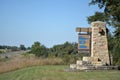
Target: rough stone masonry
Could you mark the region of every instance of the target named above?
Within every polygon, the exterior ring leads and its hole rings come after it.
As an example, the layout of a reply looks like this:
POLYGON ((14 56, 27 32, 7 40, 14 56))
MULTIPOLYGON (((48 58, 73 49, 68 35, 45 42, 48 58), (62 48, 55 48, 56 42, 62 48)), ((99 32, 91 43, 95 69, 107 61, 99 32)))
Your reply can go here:
MULTIPOLYGON (((82 70, 91 69, 89 70, 93 69, 97 69, 103 67, 103 69, 110 65, 110 60, 108 50, 107 36, 106 25, 105 23, 100 21, 95 21, 97 22, 92 22, 91 25, 91 27, 89 28, 84 29, 86 28, 77 28, 76 31, 80 33, 80 32, 84 31, 82 32, 86 31, 91 34, 87 34, 85 35, 90 35, 91 40, 90 45, 91 56, 87 57, 83 57, 83 60, 78 60, 77 59, 76 64, 70 64, 70 68, 73 69, 77 69, 82 70)), ((78 46, 80 45, 79 43, 78 46)), ((85 50, 84 48, 83 50, 85 50)))
POLYGON ((104 22, 98 21, 96 22, 92 22, 91 25, 92 30, 91 41, 92 39, 91 46, 91 63, 94 65, 100 64, 103 65, 110 65, 110 63, 108 51, 107 35, 106 28, 106 24, 104 22))

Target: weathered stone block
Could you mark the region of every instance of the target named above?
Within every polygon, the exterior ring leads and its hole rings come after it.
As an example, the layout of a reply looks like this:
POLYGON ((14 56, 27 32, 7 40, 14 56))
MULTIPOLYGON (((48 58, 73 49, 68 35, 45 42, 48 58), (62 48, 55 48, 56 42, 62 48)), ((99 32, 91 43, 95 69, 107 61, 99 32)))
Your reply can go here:
POLYGON ((83 61, 85 61, 89 62, 90 58, 91 57, 83 57, 83 61))
POLYGON ((72 69, 76 69, 77 65, 75 64, 70 64, 70 68, 72 69))
POLYGON ((77 60, 76 64, 79 65, 83 65, 85 63, 81 60, 77 60))

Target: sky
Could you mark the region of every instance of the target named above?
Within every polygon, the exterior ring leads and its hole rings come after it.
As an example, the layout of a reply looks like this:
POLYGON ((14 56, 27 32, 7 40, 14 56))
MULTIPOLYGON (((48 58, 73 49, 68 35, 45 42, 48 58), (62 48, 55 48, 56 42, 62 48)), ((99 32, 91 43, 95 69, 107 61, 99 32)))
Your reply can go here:
POLYGON ((34 42, 38 41, 43 45, 44 45, 49 48, 53 46, 58 44, 62 44, 67 41, 70 42, 77 42, 77 32, 75 31, 76 27, 90 27, 90 24, 88 24, 87 19, 87 17, 93 15, 95 11, 100 11, 100 9, 96 6, 89 6, 89 2, 92 0, 0 0, 0 45, 19 46, 20 44, 24 44, 27 48, 28 47, 35 43, 34 42))

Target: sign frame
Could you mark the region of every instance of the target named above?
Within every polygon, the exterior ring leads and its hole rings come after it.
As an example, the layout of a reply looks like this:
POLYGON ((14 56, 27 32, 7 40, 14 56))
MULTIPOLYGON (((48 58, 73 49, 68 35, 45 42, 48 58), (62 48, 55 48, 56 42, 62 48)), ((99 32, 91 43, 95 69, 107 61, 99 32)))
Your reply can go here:
POLYGON ((78 37, 78 52, 81 53, 91 53, 91 35, 89 34, 80 34, 79 32, 78 37))

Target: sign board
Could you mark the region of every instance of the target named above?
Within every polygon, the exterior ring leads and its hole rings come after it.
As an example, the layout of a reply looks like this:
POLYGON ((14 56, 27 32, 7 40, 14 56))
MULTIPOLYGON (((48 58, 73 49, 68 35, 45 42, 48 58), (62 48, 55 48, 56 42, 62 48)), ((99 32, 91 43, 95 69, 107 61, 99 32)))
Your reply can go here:
POLYGON ((86 51, 90 51, 90 35, 84 34, 79 34, 78 37, 78 48, 79 52, 82 51, 80 52, 86 51))

